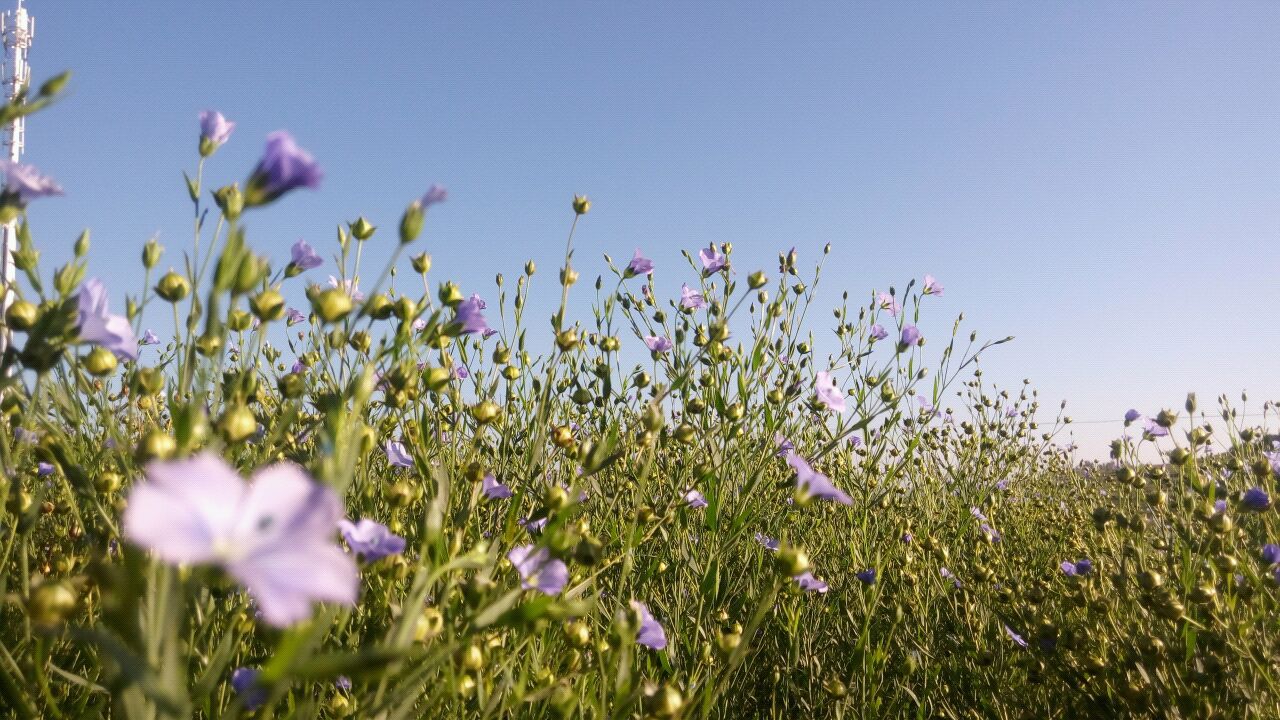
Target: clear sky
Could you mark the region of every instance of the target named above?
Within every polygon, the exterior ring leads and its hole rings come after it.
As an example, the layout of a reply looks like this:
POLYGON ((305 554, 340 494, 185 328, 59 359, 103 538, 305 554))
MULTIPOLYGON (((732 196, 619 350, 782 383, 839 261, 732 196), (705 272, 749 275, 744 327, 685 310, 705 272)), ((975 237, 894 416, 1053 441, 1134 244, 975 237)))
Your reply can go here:
MULTIPOLYGON (((498 270, 513 278, 528 256, 539 262, 542 292, 550 296, 574 192, 590 194, 595 204, 577 243, 584 279, 602 270, 601 252, 624 258, 639 245, 664 268, 659 293, 679 290, 679 249, 732 240, 739 269, 773 268, 777 251, 795 245, 811 261, 831 242, 823 305, 932 272, 948 288, 922 329, 940 338, 958 311, 986 337, 1017 335, 985 362, 986 377, 1015 386, 1028 376, 1050 406, 1063 398, 1079 420, 1117 420, 1129 406, 1151 413, 1196 389, 1204 406, 1218 393, 1249 389, 1252 410, 1280 394, 1280 331, 1276 302, 1280 249, 1280 3, 882 3, 125 2, 27 0, 38 26, 31 58, 37 81, 67 67, 76 72, 68 99, 28 123, 28 160, 62 182, 68 196, 33 206, 33 226, 46 263, 64 260, 80 227, 93 229, 92 269, 120 292, 138 290, 140 245, 157 232, 176 266, 190 237, 190 212, 179 170, 194 168, 198 110, 220 108, 239 128, 208 169, 210 186, 243 179, 271 130, 288 128, 327 170, 321 191, 295 194, 249 221, 250 243, 283 261, 298 236, 330 254, 336 222, 365 214, 389 230, 369 243, 375 258, 386 252, 401 209, 435 181, 447 185, 452 199, 433 211, 422 246, 435 256, 435 275, 484 292, 498 270)), ((1076 426, 1084 454, 1098 456, 1121 427, 1118 422, 1076 426)))

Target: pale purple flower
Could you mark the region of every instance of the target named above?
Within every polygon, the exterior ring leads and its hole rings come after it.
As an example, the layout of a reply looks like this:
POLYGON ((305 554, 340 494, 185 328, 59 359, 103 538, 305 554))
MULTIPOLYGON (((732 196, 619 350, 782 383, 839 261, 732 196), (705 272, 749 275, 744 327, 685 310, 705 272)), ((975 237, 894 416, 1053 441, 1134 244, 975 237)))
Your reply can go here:
POLYGON ((91 278, 82 285, 78 298, 79 332, 81 340, 104 347, 123 359, 136 360, 138 356, 138 344, 132 328, 126 317, 109 313, 107 291, 100 279, 91 278))
POLYGON ((828 584, 824 581, 815 577, 810 570, 791 578, 804 592, 816 592, 824 595, 829 589, 828 584))
POLYGON ((300 360, 298 360, 291 366, 291 374, 298 374, 305 373, 308 369, 307 365, 300 360))
POLYGON ((205 110, 200 113, 201 138, 209 141, 216 146, 224 144, 230 137, 237 123, 228 120, 219 112, 211 110, 205 110))
POLYGON ((682 283, 681 294, 681 298, 679 302, 680 307, 686 309, 695 310, 705 307, 706 303, 704 296, 699 292, 690 288, 687 284, 682 283))
POLYGON ((455 379, 466 379, 470 377, 468 369, 465 366, 459 365, 452 368, 452 374, 455 379))
POLYGON ((646 275, 652 273, 654 266, 652 261, 642 255, 641 251, 637 248, 625 271, 626 277, 631 277, 639 275, 646 275))
POLYGON ((54 470, 54 466, 47 462, 41 461, 37 463, 37 472, 38 476, 47 476, 53 474, 54 470))
POLYGON ((41 175, 33 166, 13 162, 5 160, 0 160, 0 172, 4 172, 6 176, 4 188, 4 195, 16 195, 20 204, 24 206, 32 200, 44 197, 64 195, 63 189, 49 177, 41 175))
POLYGON ((637 613, 640 623, 636 640, 637 644, 656 650, 663 650, 667 644, 667 639, 664 628, 651 614, 646 604, 633 600, 630 603, 631 608, 637 613))
POLYGON ((338 527, 351 550, 361 556, 366 562, 372 562, 388 556, 402 553, 406 545, 405 539, 395 534, 386 526, 373 520, 365 518, 353 523, 346 519, 339 520, 338 527))
POLYGON ((779 433, 775 433, 775 441, 777 448, 776 457, 780 457, 784 458, 794 451, 795 448, 793 443, 779 433))
POLYGON ((1222 499, 1217 499, 1214 503, 1213 507, 1216 514, 1220 514, 1226 512, 1228 506, 1226 500, 1222 499))
POLYGON ((568 581, 568 569, 564 562, 551 556, 547 548, 536 548, 532 543, 511 549, 507 557, 522 579, 521 587, 526 590, 535 589, 547 595, 555 595, 561 592, 568 581))
POLYGON ((405 445, 401 442, 389 440, 384 444, 384 451, 388 459, 388 464, 394 467, 411 468, 414 466, 414 462, 405 445))
POLYGON ((460 302, 456 308, 454 322, 460 325, 462 334, 482 333, 487 336, 491 331, 482 313, 484 301, 474 294, 470 299, 460 302))
POLYGON ((1027 641, 1008 626, 1008 625, 1004 625, 1004 629, 1007 634, 1017 645, 1024 648, 1028 647, 1027 641))
POLYGON ((262 205, 273 201, 291 190, 298 188, 317 188, 320 184, 323 174, 312 156, 297 145, 292 136, 286 131, 277 131, 268 135, 264 152, 246 184, 245 206, 262 205))
POLYGON ((1060 569, 1065 575, 1073 577, 1086 575, 1090 573, 1092 569, 1092 562, 1087 559, 1074 562, 1070 561, 1065 561, 1060 564, 1060 569))
POLYGON ((670 351, 673 347, 673 343, 668 338, 660 336, 645 336, 642 341, 652 352, 662 354, 670 351))
POLYGON ((268 624, 285 627, 310 616, 312 602, 323 601, 354 605, 360 580, 354 561, 334 542, 334 530, 343 514, 342 501, 333 490, 312 480, 299 466, 281 463, 258 470, 249 484, 219 456, 205 452, 185 460, 151 462, 146 468, 145 480, 132 486, 123 520, 125 538, 170 564, 216 564, 247 589, 268 624))
POLYGON ((994 543, 999 543, 1002 539, 1002 534, 986 523, 981 523, 979 530, 987 540, 994 543))
POLYGON ((492 473, 485 475, 482 481, 482 494, 489 499, 503 499, 512 497, 513 491, 507 486, 499 482, 492 473))
POLYGON ((846 408, 845 394, 835 383, 830 372, 821 371, 817 373, 815 384, 815 390, 819 401, 829 409, 838 412, 845 412, 846 408))
POLYGON ((286 311, 285 316, 287 326, 292 326, 296 324, 306 322, 308 317, 298 309, 290 307, 286 311))
POLYGON ((699 250, 699 256, 703 269, 704 276, 708 276, 723 269, 727 264, 727 257, 719 252, 717 248, 713 244, 706 248, 699 250))
POLYGON ((908 324, 902 328, 900 339, 900 344, 907 347, 917 345, 920 339, 920 332, 916 326, 908 324))
POLYGON ((421 332, 426 329, 428 324, 426 319, 422 318, 417 318, 412 322, 411 327, 414 332, 421 332))
POLYGON ((231 687, 240 698, 241 703, 246 710, 253 711, 262 705, 269 697, 266 689, 258 684, 260 670, 244 667, 234 670, 231 676, 231 687))
POLYGON ((897 301, 895 297, 889 293, 882 292, 877 295, 877 303, 880 309, 887 310, 891 317, 897 317, 902 308, 901 304, 897 301))
POLYGON ((1268 494, 1262 489, 1258 487, 1254 487, 1247 490, 1243 495, 1241 501, 1241 505, 1248 510, 1259 512, 1269 509, 1271 505, 1271 501, 1268 494))
POLYGON ((342 692, 349 692, 352 687, 352 681, 348 676, 340 675, 335 681, 335 687, 342 692))
POLYGON ((1124 421, 1126 426, 1139 419, 1142 415, 1135 409, 1129 409, 1124 415, 1124 421))
POLYGON ((970 507, 970 514, 976 519, 982 522, 987 522, 989 519, 979 508, 975 507, 970 507))
POLYGON ((161 343, 159 338, 152 330, 148 329, 144 332, 142 339, 138 342, 143 346, 155 345, 161 343))
POLYGON ((1280 451, 1268 451, 1263 453, 1267 460, 1270 464, 1273 474, 1280 478, 1280 451))
POLYGON ((780 545, 779 541, 773 538, 767 536, 759 532, 754 532, 754 540, 767 550, 776 551, 779 549, 780 545))
POLYGON ((28 429, 19 427, 14 430, 15 439, 20 443, 25 444, 35 444, 39 441, 39 437, 37 433, 28 429))
POLYGON ((1168 429, 1159 425, 1153 420, 1148 420, 1144 428, 1146 433, 1153 437, 1164 437, 1168 435, 1168 429))
POLYGON ((929 400, 922 396, 917 396, 917 401, 921 408, 921 412, 926 415, 932 415, 935 409, 934 405, 929 400))
POLYGON ((540 534, 545 528, 549 521, 549 517, 545 516, 537 519, 530 520, 522 518, 517 521, 519 525, 525 529, 529 534, 533 535, 540 534))
POLYGON ((874 584, 877 578, 877 572, 873 567, 856 573, 855 576, 858 580, 868 585, 874 584))
POLYGON ((359 302, 365 300, 365 295, 359 290, 357 278, 350 278, 341 281, 331 274, 328 278, 328 284, 330 288, 341 289, 355 302, 359 302))
POLYGON ((925 274, 923 281, 923 294, 928 295, 943 296, 945 287, 940 283, 931 275, 925 274))
POLYGON ((425 194, 417 201, 424 210, 435 204, 444 202, 448 197, 448 190, 439 184, 432 184, 425 194))
POLYGON ((304 271, 316 268, 323 264, 323 261, 313 248, 303 239, 298 239, 291 247, 291 264, 304 271))
POLYGON ((852 505, 852 498, 843 491, 833 485, 828 477, 823 474, 813 470, 807 462, 797 454, 791 453, 787 458, 787 462, 796 472, 796 486, 804 493, 814 498, 834 501, 846 505, 852 505))
POLYGON ((997 490, 1003 491, 1007 491, 1009 487, 1010 480, 1006 478, 996 482, 995 486, 997 490))
POLYGON ((694 509, 700 509, 709 505, 702 493, 695 489, 692 489, 685 493, 684 498, 687 507, 694 509))
POLYGON ((875 340, 883 340, 888 337, 889 333, 882 325, 877 323, 872 325, 869 331, 870 336, 875 340))

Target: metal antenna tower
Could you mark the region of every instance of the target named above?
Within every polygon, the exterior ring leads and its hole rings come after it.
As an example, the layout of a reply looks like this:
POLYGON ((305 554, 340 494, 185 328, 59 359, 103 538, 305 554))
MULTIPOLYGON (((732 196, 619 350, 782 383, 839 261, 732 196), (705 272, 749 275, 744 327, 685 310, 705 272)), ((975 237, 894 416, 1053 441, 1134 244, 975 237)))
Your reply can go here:
MULTIPOLYGON (((30 69, 27 56, 34 36, 35 26, 34 19, 23 6, 23 0, 16 0, 16 8, 0 13, 0 35, 4 47, 3 68, 0 72, 0 80, 4 86, 7 100, 12 100, 30 83, 30 69)), ((13 295, 8 289, 16 279, 16 273, 13 255, 17 248, 17 220, 12 220, 0 227, 0 252, 3 256, 3 274, 4 292, 1 310, 7 311, 13 295)), ((20 116, 4 127, 5 158, 12 163, 20 162, 22 153, 25 148, 25 120, 20 116)), ((10 332, 7 328, 0 336, 0 353, 7 349, 10 339, 10 332)))

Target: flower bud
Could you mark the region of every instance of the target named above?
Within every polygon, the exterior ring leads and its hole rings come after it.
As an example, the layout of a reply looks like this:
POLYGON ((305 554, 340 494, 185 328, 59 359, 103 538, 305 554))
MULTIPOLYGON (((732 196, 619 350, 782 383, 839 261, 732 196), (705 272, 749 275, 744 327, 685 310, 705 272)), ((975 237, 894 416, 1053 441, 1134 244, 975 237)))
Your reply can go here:
POLYGON ((159 430, 152 430, 145 435, 139 443, 135 450, 135 454, 139 462, 155 459, 166 459, 172 456, 176 449, 176 441, 172 436, 159 430))
POLYGON ((227 219, 233 221, 239 218, 244 208, 244 197, 237 182, 218 189, 213 192, 214 201, 227 219))
POLYGON ((646 689, 643 704, 646 711, 650 716, 658 718, 670 718, 678 716, 684 707, 684 700, 679 690, 670 684, 665 683, 660 686, 646 689))
POLYGON ((233 309, 228 312, 227 319, 227 325, 230 330, 237 332, 242 332, 250 328, 254 318, 246 311, 239 309, 233 309))
POLYGON ((749 275, 748 281, 749 288, 754 290, 763 287, 767 282, 767 277, 762 270, 759 270, 749 275))
POLYGON ((422 253, 412 257, 411 262, 412 266, 416 272, 424 275, 428 273, 432 266, 432 259, 430 255, 426 253, 422 253))
POLYGON ((341 288, 333 288, 320 292, 312 301, 313 310, 324 323, 332 323, 342 319, 353 310, 353 304, 351 298, 341 288))
POLYGON ((244 405, 235 405, 226 410, 219 422, 219 429, 227 442, 232 444, 240 442, 250 437, 257 431, 258 423, 252 411, 244 405))
POLYGON ((142 260, 143 264, 146 269, 152 269, 158 262, 163 252, 163 248, 154 237, 146 241, 142 254, 142 260))
POLYGON ((75 610, 77 599, 74 589, 65 581, 46 581, 32 589, 27 605, 28 616, 34 625, 45 630, 53 629, 64 623, 75 610))
POLYGON ((351 233, 357 240, 362 242, 372 237, 378 227, 371 224, 363 215, 354 222, 349 225, 351 233))
POLYGON ((90 233, 86 228, 80 235, 74 245, 74 253, 77 258, 82 258, 86 256, 90 246, 90 233))
POLYGON ((118 367, 118 360, 112 352, 102 347, 96 347, 83 359, 83 364, 85 368, 90 374, 100 377, 105 376, 113 372, 118 367))
POLYGON ((33 304, 24 300, 19 300, 11 304, 5 314, 5 320, 8 327, 21 331, 26 331, 35 325, 39 318, 38 308, 33 304))
POLYGON ((420 234, 423 227, 425 216, 425 211, 420 201, 416 200, 407 207, 402 216, 399 229, 399 237, 402 244, 412 243, 420 234))
POLYGON ((579 216, 587 214, 589 211, 591 206, 591 202, 587 196, 580 196, 575 194, 572 205, 574 212, 579 216))
POLYGON ((460 288, 451 281, 441 284, 438 292, 438 296, 441 302, 447 306, 454 307, 461 303, 464 298, 460 288))
POLYGON ((155 287, 156 293, 163 299, 171 303, 179 302, 187 297, 191 289, 188 279, 172 270, 163 275, 155 287))
POLYGON ((285 300, 278 290, 272 288, 262 292, 250 299, 250 305, 255 316, 264 323, 275 321, 283 317, 285 310, 285 300))
POLYGON ((775 558, 775 564, 779 572, 787 577, 793 577, 807 571, 811 567, 806 552, 802 549, 790 546, 784 546, 777 551, 775 558))
POLYGON ((486 425, 494 421, 501 413, 501 408, 495 403, 489 400, 485 400, 471 408, 471 413, 474 419, 482 425, 486 425))

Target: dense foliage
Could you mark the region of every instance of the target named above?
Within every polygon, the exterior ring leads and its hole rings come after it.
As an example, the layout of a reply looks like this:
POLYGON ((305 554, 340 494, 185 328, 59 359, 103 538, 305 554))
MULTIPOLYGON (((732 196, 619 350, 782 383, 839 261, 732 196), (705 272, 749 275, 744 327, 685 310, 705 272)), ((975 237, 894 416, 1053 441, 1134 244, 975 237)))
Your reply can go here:
MULTIPOLYGON (((329 285, 312 284, 308 272, 326 261, 304 242, 278 271, 253 250, 243 220, 321 179, 314 160, 279 132, 243 185, 205 188, 205 164, 232 135, 233 124, 212 112, 203 117, 198 170, 187 180, 196 224, 183 269, 161 273, 165 252, 154 240, 143 248, 144 286, 113 316, 106 285, 86 278, 87 233, 70 263, 43 277, 24 208, 59 188, 27 167, 9 165, 0 213, 19 221, 21 282, 4 319, 13 339, 0 362, 4 507, 0 538, 0 714, 16 717, 802 717, 1274 716, 1280 709, 1275 677, 1278 536, 1269 495, 1280 467, 1267 435, 1222 402, 1226 432, 1213 433, 1192 396, 1183 414, 1163 410, 1114 446, 1113 463, 1074 468, 1054 441, 1068 418, 1042 409, 1028 384, 1004 390, 985 381, 977 359, 992 346, 960 326, 927 341, 917 326, 943 288, 934 278, 840 304, 832 333, 815 334, 808 314, 822 266, 806 268, 795 250, 780 253, 776 272, 739 270, 728 244, 686 255, 683 271, 637 254, 584 292, 574 265, 574 231, 588 223, 589 200, 575 197, 564 264, 548 283, 561 298, 549 326, 525 317, 526 299, 543 276, 531 263, 479 297, 440 281, 424 253, 395 270, 446 193, 437 187, 409 205, 396 233, 359 219, 341 227, 329 285), (360 267, 364 243, 396 243, 391 264, 372 273, 360 267), (657 297, 659 272, 684 279, 678 299, 657 297), (288 308, 282 288, 306 283, 310 308, 288 308), (141 320, 169 315, 173 336, 162 342, 141 320)), ((61 77, 3 112, 31 113, 59 94, 61 77)))

